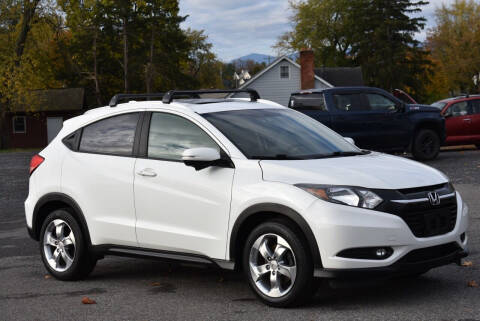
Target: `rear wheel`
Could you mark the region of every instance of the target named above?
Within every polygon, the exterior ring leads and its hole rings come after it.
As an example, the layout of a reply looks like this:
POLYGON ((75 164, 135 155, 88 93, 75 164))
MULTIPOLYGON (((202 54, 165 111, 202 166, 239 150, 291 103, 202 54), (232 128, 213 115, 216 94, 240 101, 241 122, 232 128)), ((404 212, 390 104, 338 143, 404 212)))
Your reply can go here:
POLYGON ((412 153, 415 159, 420 160, 430 160, 434 159, 438 156, 440 149, 440 139, 436 132, 432 130, 428 129, 421 129, 415 136, 413 144, 412 153))
POLYGON ((96 261, 88 252, 84 237, 80 228, 74 217, 69 213, 67 209, 60 209, 53 212, 47 217, 43 223, 40 236, 40 250, 44 264, 47 269, 55 278, 63 280, 76 280, 84 278, 92 271, 96 264, 96 261))
POLYGON ((262 301, 270 306, 281 307, 295 306, 303 303, 310 298, 314 291, 313 272, 313 263, 302 238, 297 232, 278 222, 268 222, 260 225, 252 231, 247 240, 243 255, 243 270, 251 288, 262 301))

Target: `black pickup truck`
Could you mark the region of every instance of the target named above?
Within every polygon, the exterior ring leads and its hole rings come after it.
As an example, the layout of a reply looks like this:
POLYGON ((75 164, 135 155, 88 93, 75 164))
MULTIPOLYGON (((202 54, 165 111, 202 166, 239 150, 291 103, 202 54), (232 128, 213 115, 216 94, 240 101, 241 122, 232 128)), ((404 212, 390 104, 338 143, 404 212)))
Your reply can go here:
POLYGON ((407 104, 398 99, 382 89, 370 87, 337 87, 326 89, 313 89, 292 93, 289 102, 289 107, 299 111, 317 120, 345 137, 353 138, 357 146, 366 149, 389 152, 399 152, 408 151, 412 153, 415 159, 422 160, 428 160, 436 158, 445 139, 445 121, 438 109, 427 105, 407 104))

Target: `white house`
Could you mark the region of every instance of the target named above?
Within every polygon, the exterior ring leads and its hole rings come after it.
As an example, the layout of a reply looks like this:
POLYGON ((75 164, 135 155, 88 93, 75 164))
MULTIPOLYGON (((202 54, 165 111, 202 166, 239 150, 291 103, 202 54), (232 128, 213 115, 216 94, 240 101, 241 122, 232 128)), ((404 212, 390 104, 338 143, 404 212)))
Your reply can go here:
POLYGON ((313 51, 309 50, 305 50, 300 53, 300 65, 286 56, 279 57, 275 61, 244 84, 240 86, 240 89, 251 88, 258 91, 261 98, 271 100, 283 105, 287 106, 291 93, 302 89, 325 88, 330 88, 336 86, 363 86, 363 81, 360 67, 354 68, 346 68, 342 67, 330 68, 314 68, 314 59, 313 51))

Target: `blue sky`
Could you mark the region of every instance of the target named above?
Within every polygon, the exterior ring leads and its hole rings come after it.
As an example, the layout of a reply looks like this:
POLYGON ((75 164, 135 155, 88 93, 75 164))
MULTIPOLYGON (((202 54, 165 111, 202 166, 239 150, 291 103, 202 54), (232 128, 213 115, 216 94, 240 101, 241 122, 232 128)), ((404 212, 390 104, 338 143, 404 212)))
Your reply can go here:
MULTIPOLYGON (((288 0, 180 0, 181 15, 189 15, 188 19, 182 26, 183 28, 204 29, 214 46, 214 50, 220 59, 227 61, 252 53, 258 53, 276 55, 271 47, 275 44, 277 37, 281 34, 291 29, 289 18, 292 13, 289 9, 288 0)), ((428 28, 434 25, 433 15, 436 7, 454 2, 454 0, 430 0, 430 4, 424 7, 422 14, 428 19, 428 28)), ((426 29, 416 37, 420 40, 424 40, 426 35, 426 29)))

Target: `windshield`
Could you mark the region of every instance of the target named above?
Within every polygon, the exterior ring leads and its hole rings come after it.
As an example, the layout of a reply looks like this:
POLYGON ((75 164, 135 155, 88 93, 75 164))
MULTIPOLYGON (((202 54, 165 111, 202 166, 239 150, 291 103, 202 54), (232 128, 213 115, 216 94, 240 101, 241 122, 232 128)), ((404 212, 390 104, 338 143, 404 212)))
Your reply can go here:
POLYGON ((337 134, 313 119, 300 113, 286 109, 252 109, 248 110, 227 111, 203 114, 203 116, 224 134, 249 159, 312 159, 325 157, 346 156, 362 154, 362 151, 346 141, 337 134))
POLYGON ((441 110, 445 107, 447 103, 443 102, 436 102, 430 105, 434 107, 435 107, 441 110))

